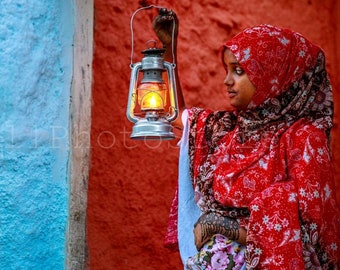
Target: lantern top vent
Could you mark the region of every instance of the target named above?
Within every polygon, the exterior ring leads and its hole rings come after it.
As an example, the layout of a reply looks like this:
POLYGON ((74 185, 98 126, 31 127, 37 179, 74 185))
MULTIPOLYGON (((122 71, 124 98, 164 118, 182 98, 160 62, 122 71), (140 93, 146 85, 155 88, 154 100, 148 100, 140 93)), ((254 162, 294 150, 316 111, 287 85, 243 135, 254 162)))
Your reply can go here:
POLYGON ((166 49, 160 48, 149 48, 142 51, 142 53, 143 55, 148 56, 157 56, 161 57, 164 54, 165 50, 166 49))

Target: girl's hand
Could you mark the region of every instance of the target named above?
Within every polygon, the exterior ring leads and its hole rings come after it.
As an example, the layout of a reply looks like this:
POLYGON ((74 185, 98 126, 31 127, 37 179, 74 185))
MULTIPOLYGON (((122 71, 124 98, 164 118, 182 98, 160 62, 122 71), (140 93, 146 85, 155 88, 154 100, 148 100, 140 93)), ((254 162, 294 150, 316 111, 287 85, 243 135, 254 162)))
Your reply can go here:
POLYGON ((178 20, 176 15, 172 10, 168 10, 164 8, 163 8, 159 10, 159 15, 154 19, 153 24, 153 28, 156 34, 159 39, 163 44, 163 46, 167 48, 171 48, 173 31, 173 23, 175 23, 174 36, 175 41, 174 39, 175 44, 177 42, 178 30, 178 20))
POLYGON ((234 240, 243 244, 245 243, 246 232, 244 229, 240 228, 239 224, 237 220, 232 218, 223 216, 217 213, 209 212, 205 213, 199 218, 194 227, 194 235, 195 243, 197 250, 200 250, 205 243, 215 234, 221 234, 227 237, 232 240, 234 240))

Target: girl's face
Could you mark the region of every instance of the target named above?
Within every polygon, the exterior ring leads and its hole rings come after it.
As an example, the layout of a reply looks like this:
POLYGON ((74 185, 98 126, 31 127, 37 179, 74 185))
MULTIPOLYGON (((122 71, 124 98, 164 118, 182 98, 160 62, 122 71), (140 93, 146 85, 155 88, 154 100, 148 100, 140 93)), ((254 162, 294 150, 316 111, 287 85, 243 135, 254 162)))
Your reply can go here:
POLYGON ((245 110, 250 102, 255 93, 256 89, 255 87, 249 79, 247 75, 240 65, 237 61, 234 55, 230 50, 226 49, 223 55, 223 61, 225 69, 227 74, 225 78, 224 83, 227 87, 227 92, 230 99, 230 102, 232 106, 239 110, 245 110))

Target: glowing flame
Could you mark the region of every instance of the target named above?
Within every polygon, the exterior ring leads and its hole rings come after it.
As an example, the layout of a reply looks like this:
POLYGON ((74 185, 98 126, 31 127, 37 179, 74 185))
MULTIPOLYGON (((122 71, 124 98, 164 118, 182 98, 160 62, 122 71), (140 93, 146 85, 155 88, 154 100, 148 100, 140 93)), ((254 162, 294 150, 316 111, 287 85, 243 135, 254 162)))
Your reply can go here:
POLYGON ((164 110, 164 108, 166 104, 166 97, 167 89, 165 84, 163 83, 142 83, 138 88, 138 101, 141 107, 142 112, 143 111, 154 110, 164 110))
POLYGON ((150 102, 150 107, 155 108, 156 108, 160 105, 157 105, 157 101, 155 97, 156 96, 152 96, 150 99, 149 104, 150 102))
POLYGON ((161 96, 156 92, 149 92, 143 97, 143 101, 141 105, 143 110, 160 110, 164 109, 163 102, 161 96))

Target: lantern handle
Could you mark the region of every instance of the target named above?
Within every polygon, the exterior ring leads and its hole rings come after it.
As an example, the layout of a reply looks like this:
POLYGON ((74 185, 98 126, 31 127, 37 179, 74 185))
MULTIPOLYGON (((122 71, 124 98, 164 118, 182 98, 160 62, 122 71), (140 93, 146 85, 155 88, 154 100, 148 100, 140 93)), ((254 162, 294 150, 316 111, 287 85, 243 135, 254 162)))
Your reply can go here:
MULTIPOLYGON (((145 9, 155 8, 160 9, 164 9, 164 7, 154 5, 150 5, 148 6, 142 7, 136 10, 131 17, 130 24, 132 46, 131 53, 130 67, 132 70, 134 63, 133 65, 134 51, 134 40, 133 23, 134 17, 135 17, 137 13, 145 9)), ((172 38, 172 56, 173 60, 172 64, 174 68, 176 66, 175 62, 174 47, 174 39, 176 22, 174 18, 173 19, 172 38)))

